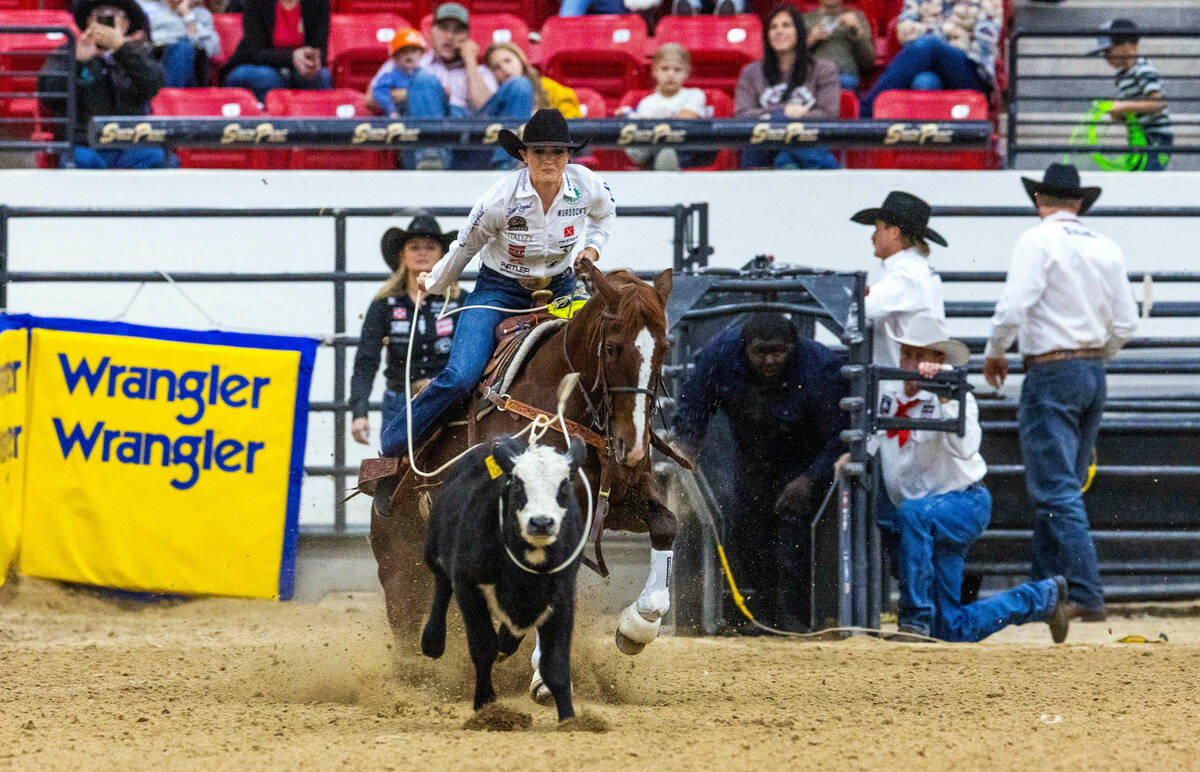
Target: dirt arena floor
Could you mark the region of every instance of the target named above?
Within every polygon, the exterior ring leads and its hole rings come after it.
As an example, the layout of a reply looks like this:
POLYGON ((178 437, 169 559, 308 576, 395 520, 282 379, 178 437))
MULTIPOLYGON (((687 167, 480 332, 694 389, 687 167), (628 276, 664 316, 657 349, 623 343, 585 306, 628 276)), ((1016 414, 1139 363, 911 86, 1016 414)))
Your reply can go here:
POLYGON ((744 769, 769 767, 1155 769, 1196 768, 1200 759, 1200 617, 1169 614, 1114 616, 1109 622, 1074 626, 1069 644, 1053 647, 1044 624, 1010 629, 980 645, 892 644, 869 638, 815 643, 759 638, 662 638, 633 659, 619 654, 611 642, 612 619, 580 623, 574 659, 577 702, 586 731, 559 732, 552 710, 536 706, 523 695, 528 681, 528 642, 518 657, 496 668, 503 705, 533 716, 525 732, 469 731, 471 671, 460 636, 440 662, 423 660, 412 644, 392 643, 378 594, 334 595, 315 605, 219 600, 136 606, 30 579, 0 591, 0 767, 27 769, 190 769, 203 768, 530 769, 744 769), (1168 642, 1140 644, 1116 642, 1130 633, 1168 642))

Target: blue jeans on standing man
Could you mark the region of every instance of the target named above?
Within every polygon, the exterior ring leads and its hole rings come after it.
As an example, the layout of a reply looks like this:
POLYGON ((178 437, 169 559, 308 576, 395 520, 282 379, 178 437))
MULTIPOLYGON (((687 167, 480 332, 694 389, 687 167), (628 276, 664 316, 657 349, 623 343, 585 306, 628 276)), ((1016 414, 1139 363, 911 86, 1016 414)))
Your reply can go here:
MULTIPOLYGON (((459 313, 447 365, 412 402, 412 432, 414 441, 418 441, 426 435, 444 411, 459 399, 469 394, 479 381, 495 347, 493 329, 507 314, 502 311, 486 309, 471 309, 459 313)), ((533 304, 531 292, 514 280, 483 265, 480 269, 474 290, 466 297, 463 306, 486 305, 514 309, 528 308, 533 304)), ((385 456, 400 457, 407 453, 407 417, 402 404, 399 415, 384 425, 381 434, 382 451, 385 456)), ((548 288, 555 297, 571 294, 574 288, 573 272, 569 269, 553 278, 548 288)))
POLYGON ((961 605, 962 580, 965 554, 986 528, 990 519, 991 497, 986 488, 978 483, 959 491, 904 501, 889 514, 881 515, 880 527, 896 538, 896 554, 900 592, 898 621, 927 635, 949 642, 976 642, 1009 625, 1044 621, 1057 604, 1057 589, 1053 579, 1025 583, 965 606, 961 605))
POLYGON ((954 90, 971 90, 987 93, 988 85, 980 76, 977 66, 964 52, 934 35, 925 35, 904 46, 861 101, 860 114, 863 118, 873 115, 873 103, 880 93, 890 90, 907 89, 935 90, 943 87, 954 90))
POLYGON ((1034 524, 1031 548, 1032 578, 1037 580, 1061 574, 1068 580, 1070 601, 1086 611, 1103 612, 1104 603, 1096 553, 1081 492, 1092 457, 1106 398, 1105 366, 1100 359, 1073 359, 1030 366, 1022 386, 1018 411, 1019 433, 1027 490, 1034 507, 1034 524))
POLYGON ((227 74, 223 86, 230 87, 244 88, 252 91, 259 102, 264 102, 268 91, 279 89, 312 90, 328 90, 333 87, 331 75, 327 68, 321 68, 309 78, 301 77, 293 68, 276 69, 268 65, 238 65, 227 74))
MULTIPOLYGON (((424 119, 465 118, 471 117, 518 121, 526 121, 533 115, 534 99, 533 86, 527 77, 511 77, 503 83, 484 105, 473 112, 456 105, 452 105, 440 81, 431 73, 421 70, 414 75, 407 90, 407 107, 405 113, 406 117, 424 119)), ((509 168, 513 163, 512 157, 500 147, 492 151, 453 151, 444 148, 421 151, 405 151, 403 155, 404 168, 415 169, 418 156, 428 153, 441 153, 444 168, 466 169, 509 168)))

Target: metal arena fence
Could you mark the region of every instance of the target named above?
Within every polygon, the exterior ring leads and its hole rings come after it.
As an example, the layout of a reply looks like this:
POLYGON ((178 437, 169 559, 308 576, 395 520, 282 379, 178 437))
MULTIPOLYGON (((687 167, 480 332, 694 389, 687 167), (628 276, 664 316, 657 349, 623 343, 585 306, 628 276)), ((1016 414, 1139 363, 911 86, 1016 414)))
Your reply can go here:
POLYGON ((76 118, 76 70, 74 66, 75 32, 70 27, 51 25, 0 25, 0 151, 31 150, 65 154, 67 166, 74 166, 72 133, 76 118), (62 60, 64 64, 60 75, 65 85, 63 91, 38 92, 36 83, 44 62, 62 60), (62 100, 63 116, 42 115, 36 104, 39 98, 62 100))

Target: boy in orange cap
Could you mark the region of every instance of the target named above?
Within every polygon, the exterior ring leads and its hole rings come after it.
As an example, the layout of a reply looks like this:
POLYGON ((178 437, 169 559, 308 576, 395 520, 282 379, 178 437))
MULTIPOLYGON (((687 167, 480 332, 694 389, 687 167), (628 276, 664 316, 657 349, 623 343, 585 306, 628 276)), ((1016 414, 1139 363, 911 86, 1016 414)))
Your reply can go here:
POLYGON ((422 35, 412 27, 398 28, 389 46, 394 69, 378 77, 372 87, 370 95, 373 100, 388 117, 399 118, 401 106, 407 101, 407 89, 413 77, 420 69, 420 61, 428 47, 422 35))

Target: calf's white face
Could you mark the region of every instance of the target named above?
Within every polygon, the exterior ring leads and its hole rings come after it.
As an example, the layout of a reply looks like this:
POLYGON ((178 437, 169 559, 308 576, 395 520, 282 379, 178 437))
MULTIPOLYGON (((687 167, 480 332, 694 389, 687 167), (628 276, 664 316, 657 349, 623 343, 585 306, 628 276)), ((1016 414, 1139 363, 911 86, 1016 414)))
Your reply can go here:
POLYGON ((574 495, 571 482, 571 465, 569 456, 556 452, 552 447, 535 445, 513 459, 511 488, 508 493, 508 504, 519 525, 522 539, 535 549, 551 545, 557 540, 570 498, 574 495))

